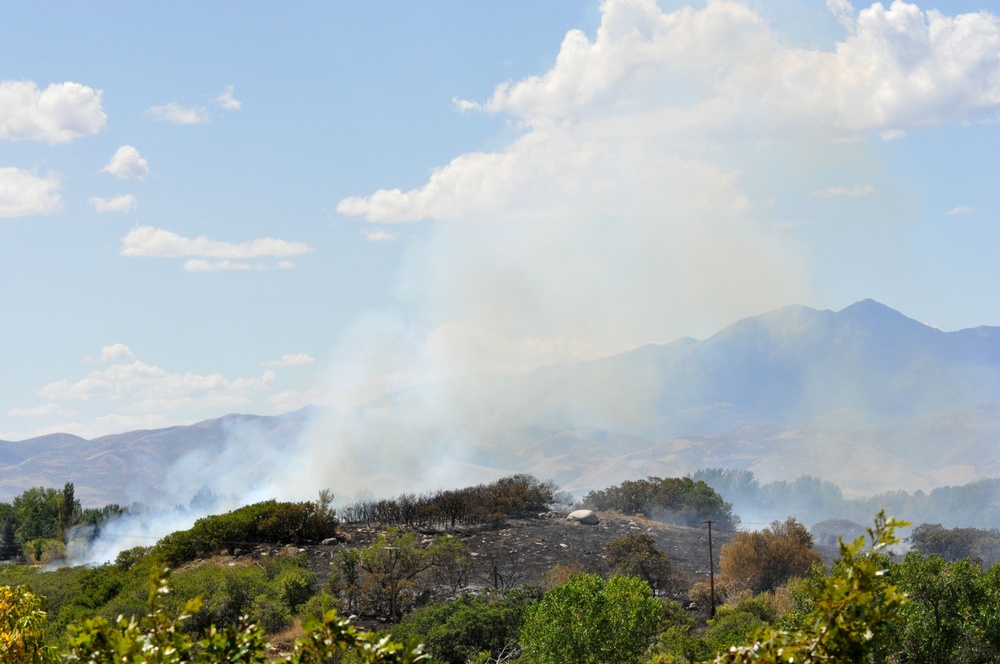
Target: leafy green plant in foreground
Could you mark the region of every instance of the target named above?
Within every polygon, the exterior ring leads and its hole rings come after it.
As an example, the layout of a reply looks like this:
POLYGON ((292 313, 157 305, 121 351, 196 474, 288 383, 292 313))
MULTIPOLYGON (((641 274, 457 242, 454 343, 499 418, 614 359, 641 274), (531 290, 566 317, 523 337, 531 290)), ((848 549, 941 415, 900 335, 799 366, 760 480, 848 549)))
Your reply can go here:
MULTIPOLYGON (((97 664, 258 664, 266 661, 266 640, 262 629, 242 619, 233 627, 209 627, 200 640, 193 637, 180 627, 202 607, 200 598, 189 600, 175 613, 164 611, 162 599, 170 593, 166 572, 157 579, 149 600, 148 612, 140 617, 120 618, 114 624, 99 616, 69 627, 68 648, 60 653, 44 645, 45 617, 40 598, 21 587, 1 587, 0 595, 0 656, 5 664, 50 664, 58 661, 97 664)), ((412 644, 406 646, 359 631, 332 611, 326 611, 321 620, 306 625, 306 635, 296 641, 293 652, 281 661, 287 664, 319 664, 338 660, 339 654, 352 653, 355 662, 405 664, 427 661, 421 646, 412 644)))
POLYGON ((907 600, 903 593, 884 578, 887 548, 900 541, 893 532, 908 523, 886 518, 883 511, 876 518, 874 529, 869 529, 871 546, 866 550, 864 537, 850 544, 840 543, 840 559, 829 575, 816 578, 810 591, 813 606, 796 630, 782 630, 766 627, 756 633, 753 644, 731 648, 714 659, 717 664, 739 664, 749 662, 779 663, 862 662, 874 661, 873 647, 876 635, 899 617, 899 609, 907 600))

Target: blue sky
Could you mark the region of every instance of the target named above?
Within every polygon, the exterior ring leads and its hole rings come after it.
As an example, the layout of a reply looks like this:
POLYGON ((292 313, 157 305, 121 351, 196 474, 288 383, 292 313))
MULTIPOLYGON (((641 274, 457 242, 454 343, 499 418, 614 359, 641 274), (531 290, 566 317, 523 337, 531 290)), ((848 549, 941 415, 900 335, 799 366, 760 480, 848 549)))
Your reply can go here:
POLYGON ((1000 98, 1000 21, 983 1, 851 6, 846 0, 694 3, 611 0, 605 3, 551 2, 216 3, 12 2, 0 7, 0 440, 19 440, 56 430, 91 436, 192 422, 233 412, 276 414, 311 404, 356 401, 424 381, 478 371, 522 371, 551 363, 584 360, 685 335, 703 337, 740 318, 792 303, 836 310, 869 296, 942 330, 1000 324, 1000 235, 997 231, 1000 98))

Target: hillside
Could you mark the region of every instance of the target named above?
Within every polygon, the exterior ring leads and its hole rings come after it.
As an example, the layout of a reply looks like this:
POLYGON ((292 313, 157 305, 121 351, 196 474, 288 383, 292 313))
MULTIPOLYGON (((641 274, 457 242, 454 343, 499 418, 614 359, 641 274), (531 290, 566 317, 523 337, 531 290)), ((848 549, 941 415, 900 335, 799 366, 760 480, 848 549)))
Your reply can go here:
POLYGON ((203 486, 237 495, 250 485, 273 486, 308 497, 318 488, 333 487, 341 498, 392 486, 394 491, 422 491, 445 485, 484 481, 520 471, 555 480, 562 488, 577 495, 627 479, 650 475, 677 476, 708 467, 749 469, 763 482, 813 475, 837 483, 851 496, 898 489, 923 490, 1000 476, 1000 328, 986 327, 949 332, 934 329, 876 302, 866 299, 835 313, 794 305, 740 321, 703 340, 686 339, 643 347, 592 362, 549 367, 518 375, 480 375, 398 391, 354 412, 309 409, 275 417, 232 415, 188 426, 126 433, 87 441, 61 433, 19 442, 0 442, 0 500, 8 500, 30 486, 74 483, 85 504, 157 499, 184 504, 203 486))

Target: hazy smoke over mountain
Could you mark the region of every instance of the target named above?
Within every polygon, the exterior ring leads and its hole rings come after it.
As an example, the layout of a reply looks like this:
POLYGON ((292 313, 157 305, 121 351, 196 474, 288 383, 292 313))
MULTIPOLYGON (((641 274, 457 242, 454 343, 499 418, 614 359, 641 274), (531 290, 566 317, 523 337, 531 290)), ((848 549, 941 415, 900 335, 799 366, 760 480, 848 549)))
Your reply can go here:
MULTIPOLYGON (((828 33, 841 35, 825 48, 798 45, 745 4, 723 0, 665 11, 651 0, 607 0, 595 35, 567 32, 551 70, 523 80, 500 83, 488 100, 458 101, 459 109, 496 115, 524 131, 502 150, 466 153, 435 169, 425 184, 408 191, 389 188, 340 201, 338 213, 380 226, 421 223, 430 228, 411 243, 397 279, 397 305, 357 321, 335 344, 323 410, 292 449, 276 449, 247 436, 233 438, 221 457, 182 459, 170 483, 177 501, 206 485, 241 502, 267 497, 307 499, 326 486, 345 497, 457 486, 493 477, 503 469, 476 466, 475 450, 496 440, 510 413, 536 413, 538 396, 504 388, 514 374, 549 365, 594 360, 650 343, 664 343, 686 335, 703 337, 741 318, 793 303, 841 303, 842 291, 823 284, 854 284, 856 271, 892 284, 907 261, 897 239, 913 208, 912 196, 882 171, 877 153, 862 140, 879 133, 889 139, 931 125, 968 121, 999 107, 998 19, 987 13, 948 17, 900 2, 854 11, 847 2, 829 2, 828 33)), ((647 390, 657 376, 633 384, 604 384, 606 397, 594 410, 551 410, 547 424, 570 427, 654 417, 647 390)))
MULTIPOLYGON (((430 238, 413 246, 398 278, 398 309, 361 322, 341 343, 331 373, 333 404, 350 405, 413 383, 435 383, 412 399, 389 397, 356 413, 338 408, 303 438, 312 474, 338 486, 353 486, 370 471, 397 468, 418 487, 464 480, 437 476, 443 460, 459 463, 471 440, 506 424, 495 416, 532 408, 525 396, 501 390, 478 394, 471 381, 445 382, 474 372, 516 372, 550 364, 596 358, 648 343, 706 334, 734 320, 793 302, 814 302, 828 297, 822 286, 860 269, 894 279, 886 265, 899 266, 896 229, 911 209, 909 196, 881 172, 875 155, 860 138, 876 133, 894 137, 921 127, 970 119, 997 108, 1000 98, 986 82, 997 80, 997 18, 985 13, 950 18, 900 2, 856 11, 846 2, 831 3, 830 34, 841 34, 831 48, 801 48, 744 4, 724 1, 666 11, 650 0, 612 0, 604 3, 596 35, 568 31, 551 70, 520 81, 502 82, 485 101, 462 101, 459 108, 498 115, 523 128, 522 135, 501 151, 464 153, 434 171, 427 183, 408 191, 385 189, 340 201, 338 212, 378 224, 430 223, 430 238), (834 223, 850 199, 852 226, 834 223)), ((604 409, 635 410, 644 386, 609 386, 604 409)))

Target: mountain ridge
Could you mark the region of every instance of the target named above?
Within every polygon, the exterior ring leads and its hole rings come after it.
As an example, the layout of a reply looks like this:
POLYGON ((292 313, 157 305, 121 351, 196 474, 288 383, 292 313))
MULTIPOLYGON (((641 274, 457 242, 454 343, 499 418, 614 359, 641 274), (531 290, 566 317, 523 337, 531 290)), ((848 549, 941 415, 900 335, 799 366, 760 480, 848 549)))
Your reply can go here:
MULTIPOLYGON (((619 354, 582 363, 546 366, 524 374, 470 376, 442 384, 418 386, 383 397, 364 413, 364 424, 382 435, 402 435, 410 446, 433 445, 433 436, 462 440, 462 462, 485 473, 533 472, 576 490, 586 490, 649 474, 675 476, 707 466, 752 469, 764 479, 812 473, 840 483, 851 491, 924 488, 1000 474, 1000 461, 994 443, 1000 435, 1000 328, 989 325, 943 333, 873 300, 862 300, 836 312, 792 305, 737 321, 701 341, 684 337, 668 343, 644 345, 619 354), (432 419, 425 429, 404 424, 432 419)), ((80 498, 121 498, 138 482, 154 487, 166 476, 163 467, 185 454, 198 453, 209 459, 246 438, 294 452, 296 442, 323 410, 311 408, 280 416, 228 415, 185 426, 113 434, 88 441, 68 434, 52 434, 15 443, 0 441, 0 501, 30 486, 76 481, 80 498)), ((362 444, 358 453, 378 454, 378 446, 362 444)), ((324 432, 335 447, 338 433, 324 432)))

